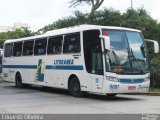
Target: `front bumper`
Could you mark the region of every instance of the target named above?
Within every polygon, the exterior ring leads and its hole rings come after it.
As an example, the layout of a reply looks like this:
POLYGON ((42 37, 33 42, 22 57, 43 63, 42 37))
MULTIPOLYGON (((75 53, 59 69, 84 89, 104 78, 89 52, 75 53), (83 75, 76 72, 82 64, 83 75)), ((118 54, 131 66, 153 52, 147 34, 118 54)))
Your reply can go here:
POLYGON ((136 83, 128 84, 118 82, 106 81, 103 85, 103 93, 144 93, 148 92, 150 84, 150 81, 140 83, 136 83))

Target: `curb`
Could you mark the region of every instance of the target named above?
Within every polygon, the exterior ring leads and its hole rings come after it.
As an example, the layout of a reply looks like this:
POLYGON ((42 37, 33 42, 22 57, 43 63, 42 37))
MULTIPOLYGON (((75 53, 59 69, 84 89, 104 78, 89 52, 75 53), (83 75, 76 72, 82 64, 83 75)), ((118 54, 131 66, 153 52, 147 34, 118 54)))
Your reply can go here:
POLYGON ((160 92, 149 92, 147 93, 136 93, 139 95, 143 95, 156 96, 160 96, 160 92))
POLYGON ((5 81, 1 80, 0 79, 0 83, 3 83, 5 81))

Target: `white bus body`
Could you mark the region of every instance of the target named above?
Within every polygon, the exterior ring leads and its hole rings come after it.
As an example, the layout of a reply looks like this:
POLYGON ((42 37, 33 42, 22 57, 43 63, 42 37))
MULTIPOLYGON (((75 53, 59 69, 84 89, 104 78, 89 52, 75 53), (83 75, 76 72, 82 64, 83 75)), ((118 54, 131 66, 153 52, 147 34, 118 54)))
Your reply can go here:
POLYGON ((18 39, 8 40, 4 43, 3 76, 4 80, 17 83, 16 79, 21 81, 21 83, 26 84, 54 87, 56 88, 69 89, 70 85, 74 96, 80 96, 77 90, 100 94, 109 94, 126 93, 147 92, 149 88, 150 82, 148 68, 148 61, 146 48, 144 40, 139 30, 125 28, 119 27, 112 27, 93 25, 81 25, 79 26, 65 28, 57 30, 50 31, 42 35, 18 39), (104 41, 108 39, 103 39, 99 36, 109 36, 108 43, 111 49, 105 50, 104 41), (77 80, 81 88, 76 88, 76 83, 72 82, 77 80))
POLYGON ((2 61, 3 53, 3 49, 0 48, 0 80, 2 77, 2 61))

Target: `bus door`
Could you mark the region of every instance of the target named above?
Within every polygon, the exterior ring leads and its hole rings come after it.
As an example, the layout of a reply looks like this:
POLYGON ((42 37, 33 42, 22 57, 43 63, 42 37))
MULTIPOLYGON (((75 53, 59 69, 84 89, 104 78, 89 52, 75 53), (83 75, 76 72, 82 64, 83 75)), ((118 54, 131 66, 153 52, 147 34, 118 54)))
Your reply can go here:
POLYGON ((89 81, 92 87, 92 92, 100 92, 102 91, 103 75, 103 67, 102 52, 101 43, 101 39, 99 38, 100 32, 99 30, 87 30, 89 31, 84 31, 83 34, 83 41, 84 51, 84 55, 86 70, 90 75, 90 79, 91 78, 89 81))
POLYGON ((93 51, 92 49, 92 72, 91 76, 92 86, 92 92, 101 92, 102 90, 103 78, 104 80, 103 73, 103 69, 102 65, 103 67, 102 60, 102 53, 97 51, 96 50, 95 48, 93 51))

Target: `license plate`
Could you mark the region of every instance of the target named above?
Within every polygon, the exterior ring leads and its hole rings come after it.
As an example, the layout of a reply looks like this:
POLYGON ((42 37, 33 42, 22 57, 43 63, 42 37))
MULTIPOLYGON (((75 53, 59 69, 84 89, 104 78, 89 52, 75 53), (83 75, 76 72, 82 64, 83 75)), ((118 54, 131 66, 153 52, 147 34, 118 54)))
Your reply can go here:
POLYGON ((128 90, 135 90, 136 88, 136 86, 130 86, 129 85, 128 90))

